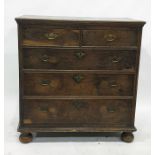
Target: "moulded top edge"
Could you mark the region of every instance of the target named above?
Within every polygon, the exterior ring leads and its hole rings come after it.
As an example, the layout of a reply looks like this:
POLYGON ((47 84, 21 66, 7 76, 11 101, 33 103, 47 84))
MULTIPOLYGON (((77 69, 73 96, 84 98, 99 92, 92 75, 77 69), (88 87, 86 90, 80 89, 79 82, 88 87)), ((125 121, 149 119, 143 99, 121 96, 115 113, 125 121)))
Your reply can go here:
POLYGON ((143 25, 147 22, 141 20, 137 20, 128 18, 102 18, 98 17, 94 18, 90 17, 73 17, 57 16, 45 16, 29 15, 25 15, 15 18, 16 21, 33 21, 31 20, 38 21, 47 21, 64 22, 70 22, 75 23, 75 22, 79 23, 77 22, 84 23, 93 23, 91 22, 100 23, 108 23, 106 22, 115 23, 130 23, 143 25))

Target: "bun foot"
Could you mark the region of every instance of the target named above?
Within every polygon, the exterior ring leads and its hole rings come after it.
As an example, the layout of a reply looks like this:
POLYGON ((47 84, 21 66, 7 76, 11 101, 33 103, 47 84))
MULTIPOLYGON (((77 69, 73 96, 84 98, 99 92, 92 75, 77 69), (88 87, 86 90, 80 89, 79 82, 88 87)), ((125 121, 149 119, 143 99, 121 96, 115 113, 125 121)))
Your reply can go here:
POLYGON ((21 133, 21 135, 19 137, 19 141, 22 143, 28 143, 32 141, 33 137, 31 133, 21 133))
POLYGON ((123 132, 121 136, 121 140, 128 143, 132 142, 134 139, 134 134, 133 136, 132 132, 123 132))

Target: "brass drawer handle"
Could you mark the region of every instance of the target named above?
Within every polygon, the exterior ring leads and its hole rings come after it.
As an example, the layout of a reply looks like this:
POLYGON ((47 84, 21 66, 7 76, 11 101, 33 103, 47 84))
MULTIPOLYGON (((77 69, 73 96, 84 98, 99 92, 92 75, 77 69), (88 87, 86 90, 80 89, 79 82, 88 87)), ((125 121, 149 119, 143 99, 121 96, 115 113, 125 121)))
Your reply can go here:
POLYGON ((54 64, 58 63, 58 62, 57 58, 53 56, 54 57, 49 57, 49 56, 45 54, 45 55, 42 56, 41 61, 45 63, 48 63, 46 62, 54 64))
POLYGON ((41 60, 44 62, 48 62, 49 60, 49 56, 45 54, 46 55, 43 55, 41 60))
POLYGON ((76 101, 72 103, 75 108, 77 109, 84 108, 85 107, 85 103, 80 101, 76 101))
POLYGON ((40 111, 44 112, 48 112, 48 106, 40 106, 39 109, 40 111))
POLYGON ((48 86, 50 83, 50 81, 48 80, 41 80, 41 85, 44 86, 48 86))
POLYGON ((41 112, 53 114, 55 113, 55 108, 45 104, 44 106, 44 104, 42 105, 39 107, 38 107, 41 112))
POLYGON ((114 56, 112 59, 113 64, 114 63, 116 63, 120 62, 121 58, 119 57, 114 56))
POLYGON ((78 59, 80 59, 84 57, 86 55, 85 52, 81 52, 83 51, 79 52, 76 52, 75 55, 78 59))
POLYGON ((58 36, 58 34, 54 33, 46 33, 45 36, 48 40, 53 40, 57 38, 58 36))
POLYGON ((73 80, 77 83, 80 83, 84 78, 84 76, 79 74, 77 74, 73 76, 73 80))
POLYGON ((116 81, 111 81, 110 83, 110 87, 117 87, 118 86, 116 81))
POLYGON ((107 111, 111 113, 114 113, 115 112, 115 108, 111 107, 107 107, 107 111))
POLYGON ((104 35, 105 40, 109 42, 111 42, 115 40, 116 39, 116 35, 110 34, 106 34, 108 35, 104 35))
POLYGON ((112 84, 111 87, 117 87, 117 84, 112 84))

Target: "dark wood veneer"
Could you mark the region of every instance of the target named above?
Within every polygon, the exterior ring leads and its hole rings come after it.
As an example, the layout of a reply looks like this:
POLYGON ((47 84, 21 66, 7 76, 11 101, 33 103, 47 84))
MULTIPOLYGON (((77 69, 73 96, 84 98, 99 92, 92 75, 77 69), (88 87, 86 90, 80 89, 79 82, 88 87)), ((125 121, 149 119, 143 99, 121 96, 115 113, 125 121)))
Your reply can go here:
POLYGON ((51 17, 24 16, 16 18, 18 28, 19 62, 20 96, 20 119, 18 131, 21 132, 20 141, 26 143, 32 141, 32 133, 44 132, 61 133, 82 133, 123 132, 121 138, 124 142, 130 142, 134 139, 132 132, 136 130, 134 126, 136 99, 140 52, 142 28, 145 22, 126 19, 127 20, 120 20, 116 19, 112 20, 96 19, 62 19, 51 17))
POLYGON ((131 51, 123 50, 114 50, 108 51, 110 50, 88 49, 63 49, 35 48, 24 48, 23 51, 24 58, 23 63, 25 69, 49 69, 66 70, 64 69, 73 70, 84 70, 82 69, 89 70, 94 70, 98 69, 103 70, 119 70, 130 71, 134 71, 136 63, 136 52, 135 50, 131 51), (127 59, 130 57, 132 59, 127 59))
POLYGON ((106 75, 99 73, 83 73, 77 72, 79 73, 70 72, 72 73, 25 73, 23 79, 23 83, 24 81, 23 87, 24 95, 30 95, 34 96, 38 95, 53 96, 74 96, 78 95, 83 96, 132 96, 133 94, 133 85, 134 79, 133 75, 106 75), (79 81, 77 81, 73 78, 79 78, 79 81))
POLYGON ((57 99, 51 100, 34 100, 30 99, 32 100, 24 100, 23 102, 24 110, 25 108, 24 114, 23 125, 27 125, 31 126, 36 125, 42 127, 46 124, 52 127, 56 126, 59 127, 64 127, 69 126, 71 125, 76 127, 89 126, 96 125, 104 127, 110 127, 108 126, 115 127, 127 127, 131 125, 131 109, 132 103, 131 105, 132 100, 117 100, 87 99, 75 99, 77 100, 69 99, 61 100, 57 99))
POLYGON ((22 45, 34 46, 41 45, 45 46, 51 44, 49 45, 58 46, 79 46, 80 42, 80 31, 78 30, 72 30, 58 29, 54 29, 51 27, 42 27, 44 28, 38 27, 33 27, 29 26, 25 28, 24 28, 22 33, 23 39, 22 45), (56 38, 51 38, 54 37, 56 38), (54 35, 55 33, 55 37, 54 35))

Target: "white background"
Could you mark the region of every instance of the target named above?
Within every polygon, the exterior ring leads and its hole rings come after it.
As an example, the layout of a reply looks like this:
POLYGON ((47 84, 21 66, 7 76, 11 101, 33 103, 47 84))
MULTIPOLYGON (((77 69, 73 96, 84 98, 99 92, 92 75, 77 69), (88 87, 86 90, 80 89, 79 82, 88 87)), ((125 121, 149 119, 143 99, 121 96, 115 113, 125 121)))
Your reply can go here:
POLYGON ((129 154, 135 155, 139 154, 144 155, 150 155, 150 51, 150 5, 149 0, 86 0, 50 0, 5 0, 5 147, 5 155, 17 155, 34 154, 43 155, 41 154, 50 155, 73 154, 83 154, 81 155, 90 154, 94 154, 98 155, 103 154, 108 155, 112 154, 125 155, 129 154), (17 38, 17 27, 14 18, 23 14, 30 15, 66 16, 91 17, 96 17, 125 18, 123 17, 145 20, 147 23, 143 30, 143 34, 139 80, 137 104, 136 121, 135 123, 138 130, 135 134, 135 141, 130 144, 122 143, 118 137, 114 138, 103 138, 105 137, 97 138, 49 138, 35 139, 34 142, 27 145, 19 144, 18 137, 19 133, 15 132, 18 124, 18 61, 17 38))

